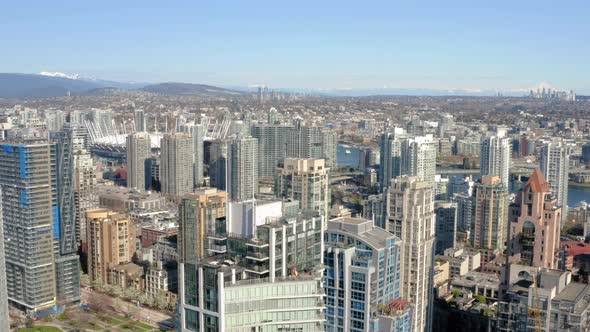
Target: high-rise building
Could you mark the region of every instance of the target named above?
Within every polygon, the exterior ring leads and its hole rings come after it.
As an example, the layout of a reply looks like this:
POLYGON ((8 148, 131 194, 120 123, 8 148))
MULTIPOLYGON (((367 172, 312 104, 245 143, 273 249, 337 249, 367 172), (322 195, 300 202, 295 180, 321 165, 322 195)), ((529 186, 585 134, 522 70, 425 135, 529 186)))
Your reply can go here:
POLYGON ((85 214, 88 209, 98 207, 98 197, 96 193, 96 188, 97 180, 96 178, 94 162, 89 152, 83 148, 73 151, 73 166, 74 170, 73 185, 75 205, 75 213, 76 235, 78 242, 86 244, 86 223, 85 214))
POLYGON ((484 138, 481 143, 480 162, 480 171, 482 176, 496 176, 500 177, 501 181, 505 188, 509 188, 509 177, 510 163, 512 151, 511 142, 509 138, 504 137, 502 133, 498 133, 498 135, 484 138))
POLYGON ((288 132, 294 128, 292 126, 269 124, 259 124, 252 127, 252 136, 258 140, 258 167, 259 177, 274 177, 275 175, 277 166, 282 163, 287 155, 288 132))
POLYGON ((320 127, 316 126, 307 126, 303 125, 301 120, 297 120, 294 127, 289 130, 287 149, 287 157, 296 158, 323 158, 323 152, 322 150, 323 146, 322 131, 320 127))
POLYGON ((472 226, 473 212, 473 204, 474 198, 467 193, 458 193, 453 195, 453 201, 457 203, 457 225, 458 229, 464 232, 470 231, 472 226))
POLYGON ((556 139, 544 145, 541 151, 541 155, 540 168, 551 187, 553 193, 557 198, 557 204, 562 207, 561 223, 564 224, 567 218, 568 188, 569 166, 570 148, 562 141, 556 139))
POLYGON ((146 167, 145 182, 146 188, 150 190, 159 192, 161 191, 160 170, 160 159, 157 157, 152 156, 152 157, 146 160, 146 167))
POLYGON ((377 194, 375 195, 369 195, 363 202, 363 218, 373 221, 376 226, 383 228, 385 228, 386 215, 384 198, 385 194, 377 194))
POLYGON ((146 122, 145 113, 143 109, 138 109, 134 111, 134 119, 135 131, 138 132, 146 132, 146 122))
POLYGON ((178 197, 184 195, 193 191, 194 178, 193 165, 193 157, 191 152, 193 151, 193 142, 192 137, 184 133, 173 133, 171 134, 165 134, 161 140, 161 165, 160 169, 161 187, 161 192, 165 194, 178 197))
POLYGON ((51 173, 53 229, 54 241, 56 284, 56 293, 58 304, 65 304, 80 302, 80 271, 78 251, 78 239, 76 233, 76 213, 74 187, 74 162, 71 132, 50 132, 51 173))
POLYGON ((8 299, 13 305, 28 311, 35 311, 53 307, 56 303, 55 261, 54 248, 54 236, 57 230, 53 221, 51 170, 51 149, 46 139, 32 138, 24 138, 2 143, 0 149, 0 185, 2 189, 2 208, 3 216, 8 299))
POLYGON ((508 241, 508 258, 510 262, 543 268, 556 269, 560 238, 561 216, 562 209, 557 203, 557 199, 551 195, 551 188, 540 170, 535 169, 524 189, 519 192, 515 203, 510 206, 510 217, 508 241))
MULTIPOLYGON (((2 206, 0 203, 0 331, 10 331, 10 326, 8 300, 8 295, 6 273, 5 252, 4 229, 2 217, 2 206)), ((0 189, 0 198, 1 196, 1 187, 0 189)))
POLYGON ((324 159, 304 159, 286 158, 282 167, 278 167, 275 183, 275 193, 277 197, 291 199, 299 201, 301 209, 318 211, 327 221, 329 217, 331 199, 329 181, 329 170, 325 165, 324 159))
POLYGON ((206 132, 206 129, 204 125, 192 122, 180 126, 180 130, 186 133, 192 137, 193 141, 193 149, 192 153, 193 159, 194 185, 195 188, 203 186, 204 176, 204 140, 206 132))
POLYGON ((432 186, 434 186, 436 169, 436 157, 437 147, 431 134, 426 136, 420 136, 404 140, 401 147, 401 174, 404 175, 418 177, 420 180, 428 182, 432 186))
MULTIPOLYGON (((380 306, 385 306, 401 298, 401 242, 399 238, 379 227, 375 226, 371 220, 355 218, 337 218, 329 221, 325 237, 324 265, 326 269, 324 275, 324 282, 326 293, 326 331, 368 331, 379 330, 371 328, 372 312, 380 306)), ((399 322, 397 331, 410 331, 411 325, 411 310, 403 310, 396 315, 399 322)))
POLYGON ((236 138, 229 143, 227 151, 227 189, 230 201, 240 202, 253 200, 258 190, 258 141, 254 138, 236 138))
POLYGON ((92 281, 96 281, 107 283, 109 271, 113 268, 119 265, 131 262, 136 248, 136 231, 135 227, 127 214, 119 213, 102 208, 97 208, 86 211, 87 227, 88 253, 88 273, 92 281))
POLYGON ((195 257, 202 259, 215 253, 217 249, 225 246, 218 243, 207 244, 208 236, 212 236, 211 241, 216 241, 215 234, 220 234, 218 218, 226 217, 227 201, 226 193, 215 188, 202 188, 197 190, 195 194, 187 194, 180 200, 178 217, 179 221, 178 254, 182 257, 195 257))
POLYGON ((325 159, 327 167, 337 167, 337 152, 338 136, 336 131, 330 130, 322 130, 322 158, 325 159))
POLYGON ((380 148, 380 157, 379 180, 382 190, 384 190, 389 186, 391 179, 401 175, 401 156, 402 142, 407 136, 402 128, 395 128, 393 131, 384 133, 381 137, 380 148))
POLYGON ((429 182, 421 181, 418 177, 403 176, 392 179, 387 194, 386 209, 387 213, 386 230, 397 236, 401 241, 402 245, 401 258, 402 265, 401 290, 402 299, 412 302, 414 306, 414 317, 412 323, 412 331, 430 331, 431 327, 433 296, 434 245, 435 239, 435 220, 433 194, 433 189, 429 182))
POLYGON ((221 190, 226 190, 227 163, 228 149, 228 141, 219 139, 211 142, 209 153, 209 172, 210 182, 211 186, 221 190))
MULTIPOLYGON (((216 233, 209 238, 225 242, 223 246, 217 244, 209 249, 209 253, 218 255, 199 259, 194 251, 181 251, 179 262, 179 311, 180 331, 254 331, 269 330, 324 331, 324 291, 322 285, 322 270, 317 268, 323 260, 323 218, 316 213, 311 211, 270 220, 256 228, 256 233, 251 238, 225 232, 224 227, 216 227, 216 233)), ((193 238, 193 233, 182 233, 193 238)), ((189 243, 193 239, 186 239, 184 243, 189 243)))
POLYGON ((457 205, 455 202, 437 201, 435 203, 436 225, 436 234, 435 253, 439 255, 444 253, 445 249, 454 248, 456 243, 457 227, 457 205))
POLYGON ((127 136, 126 141, 127 167, 127 187, 143 191, 146 189, 145 183, 146 173, 146 160, 151 158, 151 142, 149 134, 146 132, 136 132, 127 136))
POLYGON ((508 218, 508 191, 502 182, 499 176, 483 176, 480 182, 476 183, 475 187, 473 223, 470 234, 471 238, 471 245, 482 253, 482 262, 485 264, 494 258, 497 252, 503 251, 505 241, 507 236, 508 218))

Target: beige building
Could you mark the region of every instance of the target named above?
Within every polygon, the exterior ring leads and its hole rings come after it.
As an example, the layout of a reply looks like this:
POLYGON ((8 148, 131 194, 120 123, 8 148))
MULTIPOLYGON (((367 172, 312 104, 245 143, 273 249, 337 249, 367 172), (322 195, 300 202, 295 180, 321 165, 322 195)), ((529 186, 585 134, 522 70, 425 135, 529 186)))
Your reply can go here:
POLYGON ((100 206, 116 212, 124 212, 136 210, 151 211, 164 209, 166 206, 166 198, 157 192, 140 192, 135 189, 110 185, 97 185, 98 199, 100 206))
POLYGON ((88 248, 88 270, 91 280, 100 280, 104 282, 109 280, 109 271, 120 264, 125 264, 131 262, 136 246, 136 228, 132 224, 128 215, 111 211, 103 208, 97 208, 86 211, 88 248))
POLYGON ((552 193, 550 185, 546 180, 540 169, 536 169, 523 189, 518 195, 515 203, 511 205, 508 247, 509 262, 537 267, 555 269, 557 268, 557 254, 559 249, 561 218, 562 209, 559 205, 558 200, 552 193))
POLYGON ((318 211, 327 220, 329 220, 330 214, 330 203, 331 199, 329 185, 329 168, 326 168, 324 159, 305 159, 287 158, 282 166, 277 169, 277 175, 275 183, 275 192, 278 197, 291 199, 299 201, 301 209, 306 209, 318 211))
POLYGON ((386 208, 387 218, 385 228, 402 240, 402 246, 401 258, 402 262, 401 293, 402 298, 415 304, 414 311, 415 315, 412 324, 412 331, 430 331, 433 308, 433 277, 435 229, 434 196, 432 184, 426 181, 421 181, 419 177, 400 176, 392 179, 387 193, 386 208))
POLYGON ((508 192, 499 176, 483 176, 480 182, 475 185, 475 209, 473 225, 471 232, 471 245, 482 253, 482 265, 494 259, 495 253, 503 250, 507 234, 508 204, 508 192))
POLYGON ((224 217, 226 213, 227 196, 226 192, 220 191, 215 188, 200 188, 193 194, 185 195, 181 200, 179 206, 179 217, 178 251, 179 257, 183 262, 187 258, 203 258, 209 255, 205 248, 209 248, 213 255, 218 251, 225 252, 222 238, 210 238, 211 243, 207 246, 208 235, 226 233, 226 231, 218 229, 222 224, 215 222, 217 218, 224 217))

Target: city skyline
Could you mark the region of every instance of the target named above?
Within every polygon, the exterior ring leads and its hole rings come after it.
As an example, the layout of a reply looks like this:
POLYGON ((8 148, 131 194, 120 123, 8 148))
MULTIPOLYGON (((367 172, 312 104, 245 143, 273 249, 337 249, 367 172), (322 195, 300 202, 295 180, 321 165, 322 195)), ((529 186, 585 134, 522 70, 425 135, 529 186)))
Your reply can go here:
POLYGON ((442 7, 433 3, 424 6, 379 3, 346 5, 322 4, 239 4, 227 5, 179 3, 175 6, 146 4, 140 8, 112 3, 70 5, 65 2, 30 6, 9 3, 0 15, 5 47, 14 51, 0 54, 0 72, 20 72, 25 73, 58 72, 118 81, 151 82, 171 81, 242 87, 264 85, 279 88, 346 90, 351 89, 413 89, 470 91, 476 93, 491 91, 524 93, 541 85, 589 94, 590 69, 583 64, 590 47, 580 41, 580 33, 590 28, 581 11, 570 9, 587 6, 577 0, 558 7, 527 1, 516 3, 498 2, 485 7, 460 0, 442 7))

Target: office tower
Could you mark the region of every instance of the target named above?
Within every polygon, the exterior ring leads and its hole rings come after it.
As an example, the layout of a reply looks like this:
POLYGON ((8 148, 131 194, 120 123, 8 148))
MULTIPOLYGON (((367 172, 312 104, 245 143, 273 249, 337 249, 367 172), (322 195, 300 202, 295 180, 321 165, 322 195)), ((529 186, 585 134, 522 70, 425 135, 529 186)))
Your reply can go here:
POLYGON ((474 204, 473 225, 471 229, 471 245, 482 253, 482 263, 485 264, 494 258, 497 253, 503 251, 507 233, 508 221, 508 191, 502 182, 499 176, 483 176, 480 182, 476 183, 475 188, 474 204))
POLYGON ((294 128, 290 126, 270 124, 259 124, 252 127, 252 136, 258 140, 258 170, 260 178, 275 176, 277 166, 282 163, 287 155, 288 132, 294 128))
POLYGON ((138 132, 146 132, 146 122, 145 113, 143 109, 138 109, 134 111, 134 119, 135 131, 138 132))
POLYGON ((209 153, 209 172, 210 182, 211 186, 221 190, 226 190, 226 173, 228 149, 228 141, 219 139, 211 142, 209 153))
POLYGON ((189 135, 182 133, 173 133, 171 134, 165 134, 161 140, 161 165, 160 169, 161 187, 161 192, 168 195, 175 196, 181 196, 193 191, 194 178, 193 165, 193 159, 191 151, 193 151, 193 140, 189 135))
POLYGON ((457 203, 457 225, 458 229, 464 232, 470 231, 472 226, 473 212, 473 204, 474 198, 467 193, 458 193, 453 195, 453 201, 457 203))
POLYGON ((557 199, 551 195, 551 188, 540 170, 535 169, 524 189, 519 192, 515 203, 510 206, 510 221, 508 229, 508 258, 509 262, 538 267, 553 269, 557 268, 557 263, 560 237, 561 215, 562 209, 557 203, 557 199))
POLYGON ((586 165, 590 166, 590 141, 582 146, 582 160, 586 165))
POLYGON ((403 176, 392 179, 386 197, 386 209, 387 215, 386 230, 400 238, 402 245, 401 259, 402 265, 401 292, 402 298, 414 304, 414 318, 412 324, 412 331, 430 331, 431 327, 433 292, 433 266, 435 231, 435 217, 434 212, 433 189, 429 182, 421 181, 418 177, 403 176))
POLYGON ((496 136, 487 137, 481 141, 480 164, 480 171, 482 176, 496 176, 500 177, 501 181, 505 188, 509 188, 509 175, 511 151, 511 142, 509 138, 506 138, 500 133, 496 136))
MULTIPOLYGON (((8 294, 6 274, 5 249, 4 230, 3 221, 2 206, 0 203, 0 331, 10 331, 9 309, 8 306, 8 294)), ((0 198, 1 196, 1 189, 0 187, 0 198)))
POLYGON ((557 197, 558 205, 562 207, 561 221, 563 225, 567 219, 568 188, 569 164, 570 149, 564 142, 556 139, 544 145, 541 151, 541 155, 540 168, 551 187, 553 195, 557 197))
POLYGON ((53 228, 55 257, 56 289, 57 300, 59 304, 75 303, 80 301, 80 272, 78 250, 78 240, 76 234, 76 213, 74 187, 74 163, 71 133, 61 131, 50 133, 52 204, 53 228))
POLYGON ((146 188, 145 184, 146 172, 146 162, 151 156, 151 142, 149 134, 146 132, 136 132, 127 136, 126 141, 127 167, 127 187, 131 189, 136 189, 143 192, 146 188))
POLYGON ((453 202, 439 201, 435 201, 436 227, 436 234, 435 253, 439 255, 444 253, 445 250, 449 248, 454 248, 456 243, 457 223, 457 204, 453 202))
POLYGON ((0 153, 0 185, 2 189, 2 206, 4 230, 7 286, 9 302, 17 307, 27 311, 35 311, 53 307, 56 303, 55 260, 53 239, 55 231, 53 221, 51 173, 51 155, 50 146, 46 140, 23 138, 1 144, 0 153))
POLYGON ((404 175, 418 177, 420 180, 428 182, 432 186, 434 186, 436 169, 436 153, 437 149, 431 134, 426 136, 420 136, 404 140, 401 149, 401 174, 404 175))
POLYGON ((230 201, 241 202, 254 200, 258 189, 258 143, 256 138, 236 138, 229 143, 227 151, 227 189, 230 201))
POLYGON ((304 159, 286 158, 283 166, 278 168, 275 183, 275 193, 277 197, 291 199, 299 201, 301 209, 318 211, 327 221, 329 217, 331 199, 329 181, 329 169, 325 167, 325 161, 322 159, 304 159))
MULTIPOLYGON (((371 220, 356 218, 337 218, 329 221, 325 237, 324 264, 325 268, 324 281, 326 296, 326 331, 373 331, 371 327, 372 313, 378 306, 385 306, 401 298, 401 241, 394 235, 374 225, 371 220)), ((399 321, 405 323, 399 331, 409 331, 411 322, 407 320, 404 314, 410 315, 410 311, 398 315, 399 321)))
POLYGON ((215 249, 222 244, 213 243, 209 246, 207 242, 208 237, 219 233, 218 229, 217 220, 219 218, 225 217, 227 200, 226 193, 215 188, 203 188, 197 189, 196 193, 184 195, 179 204, 178 217, 179 222, 178 243, 178 252, 181 257, 195 257, 202 259, 215 253, 215 249))
POLYGON ((97 180, 96 178, 94 162, 89 152, 82 148, 73 150, 73 186, 75 205, 75 215, 76 235, 78 242, 86 244, 86 223, 85 214, 88 209, 98 207, 98 197, 96 193, 96 186, 97 180))
POLYGON ((72 147, 74 151, 81 150, 79 149, 84 149, 88 150, 89 136, 88 130, 83 124, 71 123, 66 123, 64 126, 64 131, 68 132, 72 139, 72 147))
POLYGON ((326 162, 326 167, 337 167, 337 149, 338 139, 337 132, 332 130, 322 130, 322 157, 326 162))
POLYGON ((136 248, 136 229, 127 214, 119 213, 102 208, 90 209, 86 212, 87 226, 88 252, 88 273, 92 281, 107 283, 109 271, 118 265, 131 262, 136 248))
POLYGON ((179 311, 180 331, 261 331, 267 329, 275 330, 324 331, 323 302, 322 271, 320 267, 323 260, 322 240, 323 236, 323 219, 314 211, 270 220, 258 227, 253 237, 246 237, 225 233, 222 227, 217 228, 220 232, 211 236, 216 239, 225 239, 227 245, 215 247, 219 249, 227 248, 225 255, 217 249, 218 255, 199 260, 195 254, 187 250, 179 257, 179 311))
POLYGON ((402 174, 401 171, 401 156, 402 142, 407 136, 402 128, 396 128, 390 132, 386 132, 381 136, 380 147, 380 157, 379 180, 383 191, 389 186, 391 179, 402 174))

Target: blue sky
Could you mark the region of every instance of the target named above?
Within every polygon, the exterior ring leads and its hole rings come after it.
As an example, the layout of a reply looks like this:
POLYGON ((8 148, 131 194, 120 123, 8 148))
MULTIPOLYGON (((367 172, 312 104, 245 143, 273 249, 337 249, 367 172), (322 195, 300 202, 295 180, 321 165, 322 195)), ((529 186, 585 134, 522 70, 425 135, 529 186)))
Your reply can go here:
POLYGON ((512 89, 529 88, 545 82, 555 87, 590 93, 590 45, 588 41, 590 4, 584 1, 384 1, 273 1, 156 1, 6 1, 0 7, 0 72, 26 72, 57 71, 115 80, 152 82, 177 81, 233 86, 264 84, 279 88, 370 88, 487 89, 512 89))

